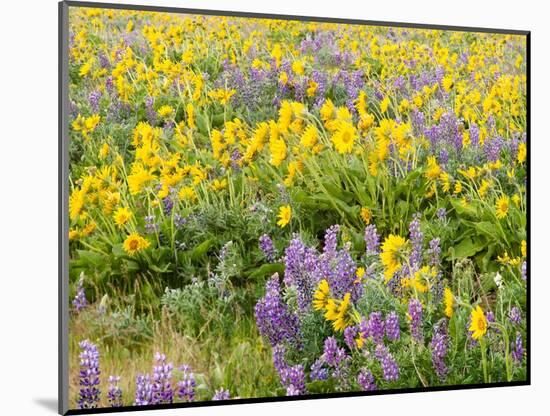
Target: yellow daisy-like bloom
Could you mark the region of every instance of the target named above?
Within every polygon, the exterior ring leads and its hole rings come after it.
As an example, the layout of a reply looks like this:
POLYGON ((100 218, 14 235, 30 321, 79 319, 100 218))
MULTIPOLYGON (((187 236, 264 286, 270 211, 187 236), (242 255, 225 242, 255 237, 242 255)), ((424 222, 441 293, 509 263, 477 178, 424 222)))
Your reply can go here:
POLYGON ((521 243, 521 253, 522 257, 526 257, 527 253, 527 244, 525 240, 522 240, 521 243))
POLYGON ((290 222, 292 215, 292 211, 290 205, 285 205, 287 206, 281 206, 279 210, 277 225, 283 228, 290 222))
POLYGON ((335 133, 332 137, 333 143, 337 151, 341 154, 348 153, 352 153, 353 146, 357 137, 356 129, 351 123, 345 122, 340 122, 338 127, 335 133))
POLYGON ((360 213, 361 217, 365 223, 365 224, 369 225, 372 218, 372 214, 371 210, 367 207, 362 207, 360 213))
POLYGON ((358 267, 355 274, 356 276, 354 283, 359 283, 365 275, 366 271, 364 267, 358 267))
POLYGON ((171 117, 174 113, 174 109, 171 106, 167 105, 163 105, 157 111, 159 116, 163 118, 171 117))
POLYGON ((400 236, 393 235, 389 235, 386 239, 382 245, 382 251, 380 255, 382 263, 385 268, 385 279, 387 283, 393 276, 401 267, 400 258, 400 252, 407 243, 406 239, 400 236))
POLYGON ((445 315, 449 318, 451 318, 453 314, 454 308, 453 310, 454 304, 454 297, 450 288, 446 287, 444 290, 444 297, 445 311, 445 315))
POLYGON ((425 173, 425 176, 429 179, 434 180, 438 178, 441 174, 442 172, 440 167, 437 162, 435 157, 433 156, 429 156, 427 162, 427 169, 425 173))
POLYGON ((79 234, 78 230, 69 230, 69 239, 70 241, 78 239, 79 235, 79 234))
POLYGON ((351 311, 350 306, 350 293, 346 293, 343 300, 329 299, 326 306, 325 318, 330 321, 332 321, 334 331, 342 331, 353 323, 353 319, 349 312, 351 311))
POLYGON ((380 111, 383 113, 385 113, 389 107, 390 101, 389 97, 386 96, 381 102, 380 105, 380 111))
POLYGON ((527 148, 525 143, 520 143, 518 147, 517 160, 520 164, 525 162, 526 161, 527 153, 527 148))
POLYGON ((324 310, 327 305, 330 288, 327 280, 325 279, 320 281, 318 288, 314 294, 313 305, 314 310, 324 310))
POLYGON ((180 190, 178 194, 179 198, 183 201, 195 202, 197 200, 197 196, 193 188, 189 186, 185 186, 180 189, 180 190))
POLYGON ((317 144, 318 138, 318 132, 314 125, 309 125, 305 130, 303 134, 300 139, 300 143, 305 147, 307 148, 311 148, 317 144))
POLYGON ((211 185, 213 190, 215 191, 219 191, 225 189, 227 186, 227 180, 228 179, 224 178, 220 180, 218 179, 213 180, 211 185))
POLYGON ((137 233, 132 233, 124 240, 123 246, 124 250, 131 256, 132 256, 141 251, 149 247, 151 243, 137 233))
POLYGON ((127 223, 127 221, 131 218, 132 214, 130 210, 126 207, 119 207, 115 212, 113 217, 116 225, 121 226, 127 223))
POLYGON ((471 324, 468 331, 472 332, 472 338, 476 340, 480 339, 487 331, 488 325, 487 320, 483 311, 479 305, 474 309, 472 310, 471 315, 471 324))
POLYGON ((506 195, 503 196, 498 198, 496 202, 496 215, 498 219, 502 219, 506 217, 508 213, 510 204, 510 198, 506 195))

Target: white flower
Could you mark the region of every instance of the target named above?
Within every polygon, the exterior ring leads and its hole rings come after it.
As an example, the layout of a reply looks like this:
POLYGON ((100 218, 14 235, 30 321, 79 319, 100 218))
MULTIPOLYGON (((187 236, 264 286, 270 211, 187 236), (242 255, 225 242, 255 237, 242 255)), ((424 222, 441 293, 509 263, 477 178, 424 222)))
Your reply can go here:
POLYGON ((497 272, 494 278, 494 281, 498 289, 501 289, 503 285, 503 280, 502 275, 498 272, 497 272))

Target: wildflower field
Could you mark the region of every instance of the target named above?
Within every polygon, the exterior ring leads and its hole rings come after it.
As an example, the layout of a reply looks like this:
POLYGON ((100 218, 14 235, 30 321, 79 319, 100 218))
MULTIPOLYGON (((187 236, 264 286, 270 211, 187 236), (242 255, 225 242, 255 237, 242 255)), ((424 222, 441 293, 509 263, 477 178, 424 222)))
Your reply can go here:
POLYGON ((70 408, 84 408, 157 404, 518 381, 526 380, 527 250, 526 36, 280 20, 175 14, 71 7, 69 17, 69 114, 70 320, 69 324, 70 408))

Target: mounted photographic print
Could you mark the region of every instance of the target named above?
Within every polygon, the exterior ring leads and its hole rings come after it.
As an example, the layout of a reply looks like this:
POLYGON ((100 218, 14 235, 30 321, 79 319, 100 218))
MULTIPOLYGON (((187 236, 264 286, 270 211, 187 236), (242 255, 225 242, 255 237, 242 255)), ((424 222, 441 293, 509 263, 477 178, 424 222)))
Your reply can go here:
POLYGON ((71 414, 366 395, 529 384, 529 32, 106 4, 61 2, 60 17, 60 414, 71 414))

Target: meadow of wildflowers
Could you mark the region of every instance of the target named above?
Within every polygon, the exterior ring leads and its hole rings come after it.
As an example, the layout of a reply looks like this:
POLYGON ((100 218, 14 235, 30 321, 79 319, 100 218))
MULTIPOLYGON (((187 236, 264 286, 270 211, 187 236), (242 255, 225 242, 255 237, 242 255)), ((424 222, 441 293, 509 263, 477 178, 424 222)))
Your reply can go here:
POLYGON ((264 19, 70 7, 69 18, 69 117, 70 317, 70 408, 119 407, 341 392, 525 381, 527 377, 527 190, 526 36, 264 19))

